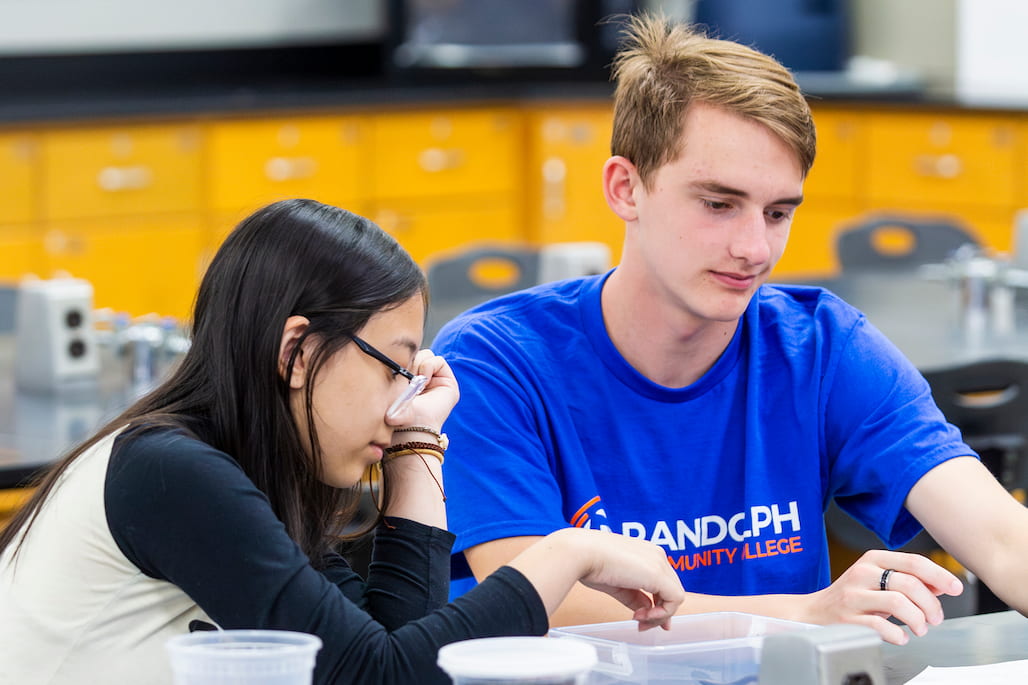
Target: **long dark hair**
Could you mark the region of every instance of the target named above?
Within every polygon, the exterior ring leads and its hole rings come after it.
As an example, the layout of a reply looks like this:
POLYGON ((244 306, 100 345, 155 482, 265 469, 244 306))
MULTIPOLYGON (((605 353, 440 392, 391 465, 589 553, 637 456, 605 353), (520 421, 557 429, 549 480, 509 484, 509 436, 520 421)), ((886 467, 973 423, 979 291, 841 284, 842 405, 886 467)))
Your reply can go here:
POLYGON ((376 313, 398 305, 419 293, 426 297, 426 278, 411 257, 394 239, 369 220, 342 209, 311 200, 282 200, 259 210, 240 223, 221 246, 205 274, 195 302, 190 350, 170 377, 52 467, 41 480, 36 491, 0 535, 0 553, 17 537, 18 531, 32 522, 63 471, 84 451, 110 433, 128 425, 136 434, 159 426, 182 430, 233 457, 264 494, 292 537, 316 566, 357 509, 361 486, 342 491, 322 483, 320 452, 312 418, 311 393, 319 369, 376 313), (306 394, 308 441, 313 453, 306 451, 290 410, 288 383, 295 357, 291 357, 283 374, 279 365, 280 342, 286 319, 297 314, 311 320, 304 336, 316 342, 306 394))

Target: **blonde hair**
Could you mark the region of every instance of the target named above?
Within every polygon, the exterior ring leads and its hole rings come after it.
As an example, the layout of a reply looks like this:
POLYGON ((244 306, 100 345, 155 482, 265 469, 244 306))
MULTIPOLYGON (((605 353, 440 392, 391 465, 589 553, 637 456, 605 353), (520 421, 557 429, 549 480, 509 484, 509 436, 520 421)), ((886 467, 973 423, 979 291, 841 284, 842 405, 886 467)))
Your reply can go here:
POLYGON ((612 72, 617 84, 614 99, 614 120, 611 147, 612 154, 626 157, 635 165, 645 186, 649 189, 652 176, 658 168, 678 156, 685 112, 691 103, 700 102, 722 108, 765 125, 794 151, 805 176, 813 163, 816 146, 815 131, 809 106, 789 71, 772 57, 735 42, 710 38, 692 27, 673 23, 658 14, 631 17, 627 25, 624 45, 615 58, 612 72))

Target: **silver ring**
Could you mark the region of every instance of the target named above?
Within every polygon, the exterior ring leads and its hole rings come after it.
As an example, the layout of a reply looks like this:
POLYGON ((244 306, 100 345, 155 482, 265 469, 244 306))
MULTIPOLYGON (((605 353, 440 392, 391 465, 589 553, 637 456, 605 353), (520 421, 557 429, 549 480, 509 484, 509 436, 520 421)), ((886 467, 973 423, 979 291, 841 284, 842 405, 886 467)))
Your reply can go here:
POLYGON ((888 591, 888 581, 890 576, 894 570, 892 569, 884 569, 880 579, 880 591, 888 591))

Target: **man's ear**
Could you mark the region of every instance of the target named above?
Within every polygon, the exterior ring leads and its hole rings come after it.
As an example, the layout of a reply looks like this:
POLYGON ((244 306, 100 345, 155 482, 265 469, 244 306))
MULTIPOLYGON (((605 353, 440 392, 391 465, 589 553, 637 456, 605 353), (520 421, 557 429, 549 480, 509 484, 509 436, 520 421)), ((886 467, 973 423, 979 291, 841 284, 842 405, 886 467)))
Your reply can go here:
POLYGON ((627 222, 635 221, 638 217, 635 201, 635 191, 637 186, 641 186, 641 180, 633 163, 623 156, 613 156, 607 160, 603 168, 603 189, 605 198, 609 206, 617 216, 627 222))
POLYGON ((278 360, 278 368, 280 376, 287 381, 291 389, 301 389, 306 381, 308 360, 300 340, 309 327, 310 323, 306 317, 300 316, 291 316, 286 321, 283 329, 278 360), (299 344, 300 346, 295 358, 290 377, 286 377, 290 357, 299 344))

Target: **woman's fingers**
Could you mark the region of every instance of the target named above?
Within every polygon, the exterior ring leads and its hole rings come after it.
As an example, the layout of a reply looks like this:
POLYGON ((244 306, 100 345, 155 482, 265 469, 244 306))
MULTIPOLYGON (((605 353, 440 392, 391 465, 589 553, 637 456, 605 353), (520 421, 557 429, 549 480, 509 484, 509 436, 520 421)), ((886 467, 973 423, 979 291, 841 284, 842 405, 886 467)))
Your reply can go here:
POLYGON ((595 539, 603 553, 598 556, 598 562, 590 573, 581 579, 585 585, 606 592, 634 611, 634 618, 640 622, 640 628, 645 629, 660 625, 667 626, 686 595, 678 576, 667 561, 666 554, 662 549, 648 542, 609 533, 594 532, 595 539))
POLYGON ((416 354, 410 369, 415 374, 426 376, 428 380, 424 389, 413 401, 409 419, 405 417, 409 422, 437 427, 442 425, 459 398, 459 388, 452 370, 444 358, 434 354, 430 349, 423 349, 416 354))

